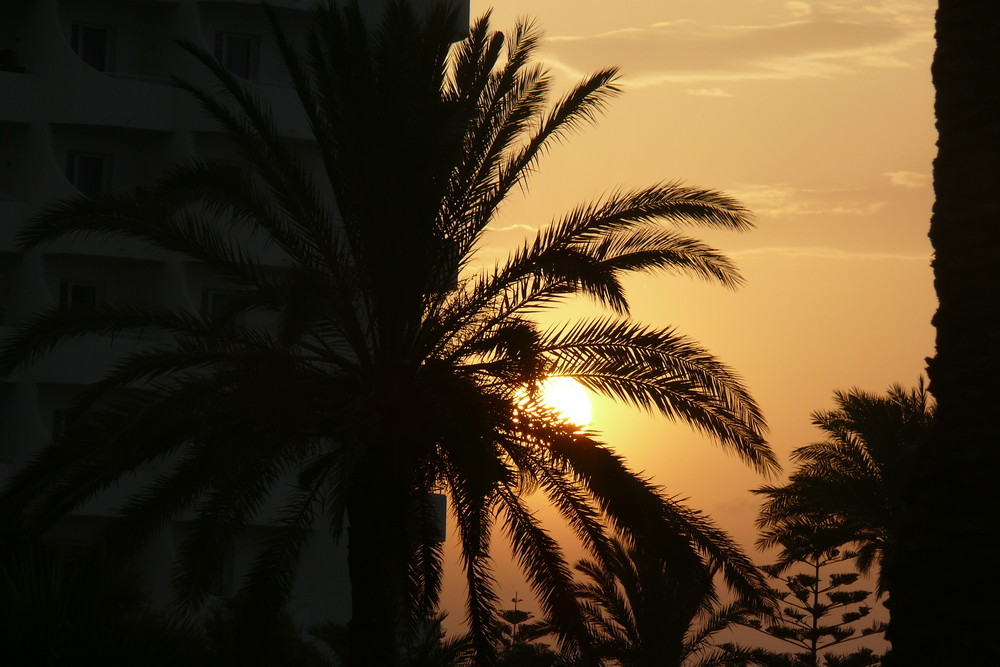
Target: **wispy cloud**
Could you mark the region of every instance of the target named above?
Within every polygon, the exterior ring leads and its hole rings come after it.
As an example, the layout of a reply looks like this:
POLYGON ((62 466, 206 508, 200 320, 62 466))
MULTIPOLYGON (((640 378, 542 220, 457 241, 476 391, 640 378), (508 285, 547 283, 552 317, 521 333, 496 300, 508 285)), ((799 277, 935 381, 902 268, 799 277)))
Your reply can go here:
POLYGON ((909 171, 896 171, 883 174, 888 177, 892 185, 907 188, 921 188, 928 187, 932 182, 932 175, 909 171))
POLYGON ((545 40, 546 59, 554 68, 576 76, 615 61, 624 70, 626 85, 637 88, 668 83, 703 84, 693 90, 716 90, 711 84, 752 80, 785 80, 839 76, 870 68, 903 67, 911 65, 911 47, 932 41, 932 1, 884 0, 880 3, 848 0, 839 2, 786 2, 787 18, 780 22, 757 25, 715 25, 684 19, 616 30, 596 35, 558 35, 545 40))
POLYGON ((785 7, 793 17, 801 17, 809 15, 812 11, 811 3, 800 1, 792 0, 785 3, 785 7))
POLYGON ((721 88, 715 87, 713 88, 706 88, 688 89, 686 93, 697 96, 716 97, 732 97, 733 94, 721 88))
POLYGON ((505 232, 518 230, 525 231, 536 231, 538 227, 521 223, 517 223, 503 226, 490 226, 489 230, 493 232, 505 232))
POLYGON ((930 254, 916 254, 873 252, 858 252, 829 247, 789 247, 773 246, 767 247, 752 248, 726 252, 731 258, 743 258, 759 256, 776 257, 791 259, 812 259, 842 261, 869 261, 876 262, 893 261, 916 262, 930 262, 930 254))
POLYGON ((868 216, 876 214, 886 206, 886 202, 872 199, 866 195, 867 191, 861 188, 841 188, 815 189, 801 188, 785 184, 743 184, 729 189, 729 193, 745 204, 759 217, 787 217, 832 215, 855 216, 868 216))

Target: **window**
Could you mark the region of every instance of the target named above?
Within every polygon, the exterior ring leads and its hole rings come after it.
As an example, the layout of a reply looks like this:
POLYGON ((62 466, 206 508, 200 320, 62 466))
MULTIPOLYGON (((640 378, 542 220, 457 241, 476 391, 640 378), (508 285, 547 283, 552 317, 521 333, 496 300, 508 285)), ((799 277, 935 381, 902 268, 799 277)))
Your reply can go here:
POLYGON ((50 556, 55 563, 62 567, 73 566, 83 559, 98 546, 98 542, 93 540, 49 537, 47 536, 42 539, 43 551, 50 556))
POLYGON ((256 79, 259 48, 259 36, 253 35, 224 32, 216 32, 215 55, 219 62, 227 68, 234 74, 245 79, 256 79))
POLYGON ((114 30, 113 26, 91 24, 74 22, 71 28, 71 48, 86 63, 95 69, 102 72, 113 71, 114 30))
POLYGON ((241 304, 238 292, 209 289, 204 289, 201 295, 201 315, 207 320, 224 320, 235 324, 242 325, 244 321, 242 312, 236 312, 241 304))
POLYGON ((253 179, 254 171, 251 165, 247 162, 242 160, 226 159, 217 159, 213 161, 221 167, 229 170, 232 175, 244 181, 253 179))
POLYGON ((98 304, 104 287, 101 283, 70 280, 63 280, 60 284, 59 305, 62 310, 69 312, 77 312, 94 309, 98 304))
POLYGON ((0 326, 5 326, 7 323, 8 309, 13 291, 12 283, 13 271, 4 271, 4 267, 0 267, 0 326), (9 275, 4 275, 6 273, 9 275))
POLYGON ((66 429, 68 422, 69 409, 55 409, 52 414, 51 435, 53 439, 59 437, 66 429))
POLYGON ((207 592, 211 595, 218 597, 229 597, 232 593, 232 584, 233 556, 231 544, 228 546, 218 560, 213 564, 213 570, 211 579, 208 584, 207 588, 207 592))
POLYGON ((8 48, 0 50, 0 71, 19 73, 23 73, 27 70, 23 65, 19 65, 16 51, 13 49, 8 48))
POLYGON ((111 156, 107 155, 70 151, 67 155, 67 164, 66 171, 67 179, 83 194, 89 197, 94 197, 110 189, 111 163, 111 156))

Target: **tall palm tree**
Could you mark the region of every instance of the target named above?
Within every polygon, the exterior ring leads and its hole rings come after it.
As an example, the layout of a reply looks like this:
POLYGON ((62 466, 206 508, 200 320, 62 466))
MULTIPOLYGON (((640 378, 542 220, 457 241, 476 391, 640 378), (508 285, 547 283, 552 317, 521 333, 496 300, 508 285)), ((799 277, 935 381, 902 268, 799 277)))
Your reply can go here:
POLYGON ((577 590, 597 631, 599 652, 602 658, 625 667, 665 667, 685 665, 707 666, 743 663, 730 660, 737 651, 724 654, 711 648, 714 637, 734 623, 750 617, 755 609, 764 614, 769 604, 769 590, 760 572, 736 544, 701 514, 676 504, 677 512, 688 514, 692 524, 698 525, 703 534, 712 536, 716 549, 710 557, 703 554, 681 534, 670 551, 654 552, 613 539, 611 563, 590 559, 582 559, 574 567, 586 577, 577 590), (735 589, 741 600, 739 604, 721 605, 713 577, 724 562, 740 575, 739 584, 735 589))
POLYGON ((862 573, 868 572, 875 563, 879 565, 879 592, 891 586, 885 562, 891 558, 902 519, 903 488, 912 470, 913 457, 929 436, 934 419, 934 409, 922 380, 911 390, 893 384, 884 395, 855 390, 834 393, 836 409, 814 412, 813 423, 826 435, 824 440, 797 448, 790 455, 797 466, 784 486, 766 485, 753 491, 765 498, 757 523, 761 533, 758 543, 762 548, 781 547, 778 563, 788 565, 813 553, 849 544, 857 549, 857 566, 862 573))
POLYGON ((185 46, 211 72, 224 95, 178 80, 226 130, 251 169, 197 160, 176 166, 150 187, 151 197, 74 198, 51 206, 20 234, 27 249, 69 234, 134 238, 201 263, 240 290, 231 308, 214 319, 164 304, 106 303, 84 312, 39 312, 4 342, 0 372, 11 372, 69 338, 110 335, 139 326, 171 337, 122 359, 78 399, 66 430, 10 481, 1 503, 33 527, 46 526, 148 461, 163 461, 163 475, 123 505, 109 539, 123 550, 142 544, 182 509, 196 517, 179 555, 178 595, 197 604, 228 541, 276 494, 284 508, 240 593, 276 608, 288 595, 300 551, 318 520, 347 535, 353 614, 349 627, 355 664, 398 664, 397 637, 410 617, 429 617, 439 597, 442 569, 439 527, 427 493, 444 489, 457 522, 468 589, 468 622, 479 661, 489 663, 496 652, 491 630, 498 604, 488 546, 498 517, 564 649, 586 650, 590 642, 586 619, 573 594, 571 572, 555 539, 537 520, 520 491, 540 487, 598 559, 610 555, 606 526, 654 546, 697 531, 615 452, 529 398, 546 376, 574 376, 589 389, 694 425, 760 471, 776 469, 760 410, 734 372, 675 330, 631 322, 621 279, 631 272, 683 272, 735 288, 741 279, 726 257, 680 231, 689 224, 744 231, 752 225, 743 207, 719 193, 670 183, 614 192, 558 219, 496 266, 476 267, 473 256, 508 194, 524 185, 544 153, 598 114, 619 91, 614 68, 592 74, 549 107, 550 77, 530 60, 540 38, 534 26, 520 22, 508 36, 491 30, 487 14, 455 48, 456 15, 440 8, 419 19, 404 3, 393 2, 378 28, 368 31, 357 5, 317 7, 302 55, 269 13, 287 70, 315 137, 321 166, 310 170, 250 88, 198 47, 185 46), (543 330, 532 316, 574 295, 586 295, 612 314, 543 330))
POLYGON ((1000 318, 1000 212, 1000 76, 1000 4, 939 0, 936 18, 936 48, 932 68, 938 136, 934 173, 935 202, 930 226, 935 288, 940 304, 932 320, 936 330, 936 351, 927 368, 931 391, 939 405, 933 437, 918 455, 915 476, 906 497, 910 519, 904 529, 888 637, 894 644, 885 664, 894 667, 916 664, 987 664, 995 660, 994 648, 980 639, 993 631, 994 603, 1000 594, 1000 580, 992 575, 975 587, 968 584, 968 572, 992 572, 996 565, 996 550, 987 536, 1000 521, 1000 496, 995 492, 1000 463, 995 414, 1000 395, 996 378, 1000 368, 997 322, 1000 318))

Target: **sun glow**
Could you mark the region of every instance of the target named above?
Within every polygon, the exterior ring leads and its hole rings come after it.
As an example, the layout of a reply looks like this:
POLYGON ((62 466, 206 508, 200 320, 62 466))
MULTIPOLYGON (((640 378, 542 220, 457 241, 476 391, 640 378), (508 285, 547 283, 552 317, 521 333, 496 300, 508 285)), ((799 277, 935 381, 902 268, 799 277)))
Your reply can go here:
POLYGON ((552 377, 541 383, 541 396, 543 404, 559 413, 566 421, 581 427, 589 426, 592 415, 591 403, 587 392, 580 383, 569 377, 552 377))

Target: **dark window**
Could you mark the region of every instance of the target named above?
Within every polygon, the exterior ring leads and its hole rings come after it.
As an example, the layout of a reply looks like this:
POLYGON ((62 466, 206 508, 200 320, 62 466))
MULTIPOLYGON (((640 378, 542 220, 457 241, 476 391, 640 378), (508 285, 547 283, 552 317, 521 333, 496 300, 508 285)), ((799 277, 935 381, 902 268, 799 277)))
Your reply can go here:
POLYGON ((94 540, 44 537, 42 543, 46 552, 58 566, 65 567, 71 567, 87 556, 90 551, 98 544, 94 540))
POLYGON ((61 309, 68 312, 77 312, 95 309, 99 301, 101 288, 100 283, 68 280, 63 280, 60 284, 59 304, 61 309))
POLYGON ((0 326, 4 326, 7 324, 8 308, 11 301, 11 296, 13 291, 12 282, 9 277, 0 275, 0 326))
POLYGON ((232 594, 232 583, 233 555, 230 547, 223 554, 213 565, 212 577, 208 583, 207 592, 211 595, 218 597, 226 597, 232 594))
POLYGON ((56 438, 62 434, 65 430, 68 422, 68 418, 69 410, 65 409, 54 409, 52 416, 52 427, 51 432, 52 438, 56 438))
POLYGON ((19 73, 23 73, 27 70, 24 66, 19 64, 17 54, 15 50, 8 48, 0 50, 0 71, 19 73))
POLYGON ((214 320, 220 319, 237 324, 243 324, 243 314, 237 310, 240 304, 239 293, 230 291, 206 289, 201 293, 201 314, 205 319, 214 320))
POLYGON ((259 47, 259 36, 222 32, 216 32, 215 55, 219 62, 227 68, 234 74, 245 79, 256 79, 259 47))
POLYGON ((111 71, 113 67, 114 28, 110 26, 97 25, 74 22, 71 29, 71 47, 83 61, 100 72, 111 71))
POLYGON ((111 156, 106 155, 76 152, 68 152, 67 157, 67 166, 66 171, 67 179, 83 194, 89 197, 94 197, 110 189, 111 156))

